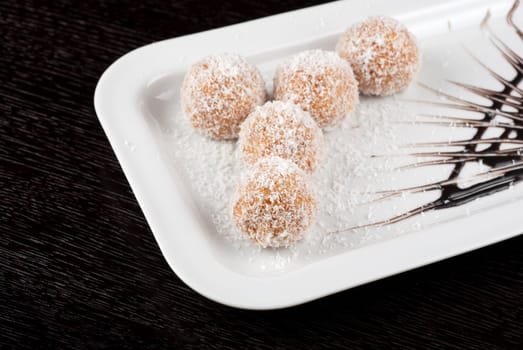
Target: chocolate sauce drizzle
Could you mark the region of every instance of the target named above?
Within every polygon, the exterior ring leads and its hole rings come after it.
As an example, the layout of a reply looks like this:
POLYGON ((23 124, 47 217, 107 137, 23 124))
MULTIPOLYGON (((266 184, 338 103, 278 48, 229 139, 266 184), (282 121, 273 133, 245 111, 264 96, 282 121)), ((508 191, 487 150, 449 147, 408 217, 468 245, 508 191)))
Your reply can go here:
MULTIPOLYGON (((470 111, 480 113, 482 119, 473 119, 457 116, 423 115, 425 120, 415 124, 461 127, 475 129, 475 135, 470 139, 444 142, 421 143, 408 145, 412 147, 437 147, 462 146, 462 150, 439 152, 417 152, 408 155, 420 157, 442 158, 407 165, 401 168, 405 169, 444 164, 453 164, 453 168, 447 179, 425 185, 388 191, 380 191, 378 201, 389 199, 406 194, 440 190, 440 196, 435 200, 404 213, 385 220, 357 227, 357 228, 379 226, 398 222, 427 211, 444 209, 459 206, 474 200, 506 189, 523 180, 523 89, 518 87, 523 78, 523 58, 502 41, 491 29, 488 22, 491 14, 487 14, 481 26, 489 35, 490 42, 514 69, 517 75, 510 79, 506 79, 485 65, 471 53, 475 60, 487 70, 504 87, 500 92, 453 81, 448 81, 452 84, 491 101, 488 105, 479 104, 438 91, 424 84, 419 84, 424 88, 445 99, 449 102, 417 101, 457 111, 470 111), (474 175, 467 180, 483 181, 464 188, 460 186, 464 179, 459 177, 465 165, 470 162, 481 162, 489 167, 488 171, 474 175), (503 128, 502 134, 495 138, 483 138, 486 132, 490 127, 503 128), (502 117, 508 121, 500 122, 498 117, 502 117), (510 145, 510 147, 502 149, 502 145, 510 145)), ((513 17, 521 1, 516 0, 505 18, 523 42, 523 31, 514 24, 513 17)))

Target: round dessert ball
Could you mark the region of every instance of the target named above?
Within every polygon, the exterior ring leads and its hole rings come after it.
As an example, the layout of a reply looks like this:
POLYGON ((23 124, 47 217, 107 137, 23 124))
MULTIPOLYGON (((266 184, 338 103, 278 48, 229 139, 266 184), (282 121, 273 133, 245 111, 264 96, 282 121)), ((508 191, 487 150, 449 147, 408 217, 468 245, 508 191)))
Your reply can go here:
POLYGON ((250 165, 262 158, 270 156, 277 156, 292 161, 307 173, 312 173, 322 158, 323 152, 323 133, 309 113, 304 111, 298 106, 291 102, 275 101, 266 103, 253 111, 241 126, 238 145, 241 159, 250 165))
POLYGON ((206 57, 192 66, 185 75, 181 93, 184 112, 189 117, 194 128, 215 139, 232 139, 238 136, 240 125, 256 106, 264 104, 266 97, 266 92, 264 80, 257 68, 249 63, 241 56, 234 54, 219 54, 206 57))
POLYGON ((274 156, 261 159, 243 175, 233 205, 233 220, 240 231, 262 247, 287 247, 302 239, 304 233, 311 224, 317 208, 316 201, 309 184, 305 173, 293 162, 274 156))
POLYGON ((393 94, 408 86, 420 68, 421 54, 415 38, 401 23, 392 18, 380 16, 370 18, 363 22, 350 26, 337 43, 336 50, 339 55, 350 63, 358 81, 360 91, 364 94, 383 96, 393 94))
POLYGON ((350 112, 354 110, 358 102, 358 85, 349 64, 339 57, 336 53, 322 50, 310 50, 296 54, 285 61, 277 68, 274 79, 274 96, 276 100, 291 101, 310 113, 318 125, 322 128, 335 126, 350 112))

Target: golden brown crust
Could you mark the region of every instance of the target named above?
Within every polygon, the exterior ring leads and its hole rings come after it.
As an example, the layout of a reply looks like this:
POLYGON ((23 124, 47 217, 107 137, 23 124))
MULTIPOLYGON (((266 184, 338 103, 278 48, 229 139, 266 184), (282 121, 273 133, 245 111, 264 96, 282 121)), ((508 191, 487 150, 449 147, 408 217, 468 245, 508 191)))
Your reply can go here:
POLYGON ((321 50, 309 50, 298 54, 290 58, 277 68, 274 80, 274 96, 276 100, 291 101, 310 113, 321 128, 337 126, 346 115, 354 110, 358 102, 358 84, 349 65, 343 60, 338 57, 335 53, 321 50))
POLYGON ((189 117, 194 128, 215 139, 232 139, 238 136, 240 125, 256 106, 263 104, 266 99, 265 84, 258 70, 239 55, 222 54, 207 57, 192 66, 186 74, 182 87, 182 102, 185 114, 189 117))
POLYGON ((421 54, 414 36, 399 22, 391 18, 381 16, 369 18, 365 21, 352 26, 342 35, 337 44, 336 50, 340 56, 349 62, 359 83, 359 89, 364 94, 385 96, 398 92, 408 86, 420 68, 421 54))
POLYGON ((241 159, 249 164, 253 164, 260 159, 269 156, 277 156, 292 161, 307 173, 313 172, 323 156, 323 133, 311 116, 296 105, 291 102, 273 101, 255 109, 242 125, 238 143, 241 159))
POLYGON ((293 163, 278 157, 268 157, 260 160, 244 177, 238 188, 236 199, 233 204, 232 215, 234 222, 240 231, 262 247, 287 247, 302 239, 304 233, 311 224, 317 208, 316 200, 310 188, 305 174, 293 163))

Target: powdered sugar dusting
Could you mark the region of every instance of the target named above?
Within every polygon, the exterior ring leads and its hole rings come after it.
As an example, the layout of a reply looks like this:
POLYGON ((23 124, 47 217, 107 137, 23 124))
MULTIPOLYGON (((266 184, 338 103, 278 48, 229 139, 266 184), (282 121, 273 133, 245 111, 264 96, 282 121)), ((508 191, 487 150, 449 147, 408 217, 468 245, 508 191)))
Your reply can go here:
POLYGON ((276 100, 292 101, 310 113, 320 127, 333 127, 340 123, 343 118, 354 109, 358 102, 358 85, 355 79, 350 65, 333 52, 322 50, 308 50, 297 54, 289 58, 277 68, 274 78, 274 96, 276 100))
MULTIPOLYGON (((175 94, 169 100, 156 100, 158 110, 154 114, 167 116, 162 121, 162 140, 167 143, 164 148, 170 151, 170 163, 176 167, 176 171, 185 174, 186 182, 191 189, 201 210, 216 229, 216 235, 224 239, 225 246, 232 247, 242 259, 242 263, 254 266, 264 273, 281 269, 302 261, 310 261, 375 242, 384 238, 390 238, 410 230, 410 223, 397 224, 390 228, 349 231, 338 234, 328 234, 336 230, 351 227, 377 219, 383 214, 390 215, 405 209, 405 204, 401 198, 384 210, 378 204, 368 203, 372 198, 366 192, 390 188, 390 184, 400 182, 401 176, 391 171, 398 165, 397 158, 371 158, 372 154, 393 153, 405 139, 398 132, 399 128, 393 120, 409 118, 405 105, 392 98, 376 99, 364 99, 350 118, 346 118, 339 127, 324 133, 324 157, 308 181, 316 195, 317 215, 301 241, 285 249, 262 249, 236 228, 231 214, 237 186, 241 182, 242 164, 237 158, 238 146, 236 142, 218 142, 196 133, 181 110, 173 116, 170 112, 179 100, 175 94)), ((289 168, 281 167, 278 172, 288 172, 289 168)))
MULTIPOLYGON (((172 232, 173 235, 195 234, 201 237, 217 262, 232 271, 249 276, 265 277, 280 275, 339 254, 352 253, 363 247, 436 224, 498 204, 505 199, 512 200, 513 196, 491 196, 459 208, 427 212, 404 221, 380 228, 374 227, 332 234, 330 232, 373 222, 399 214, 432 200, 429 193, 401 196, 380 203, 367 192, 424 184, 446 178, 453 167, 445 165, 404 170, 393 170, 399 165, 432 159, 408 157, 392 157, 391 153, 410 153, 411 149, 400 148, 402 144, 420 142, 467 139, 474 130, 450 127, 437 127, 393 123, 398 120, 417 120, 413 116, 416 112, 442 114, 448 111, 423 105, 400 103, 392 97, 378 98, 364 97, 352 115, 342 121, 339 128, 324 133, 325 157, 317 168, 310 181, 317 191, 318 215, 302 240, 289 248, 279 249, 262 249, 236 228, 231 215, 233 195, 239 181, 240 163, 236 158, 237 144, 233 142, 217 142, 197 133, 180 110, 179 94, 182 66, 162 77, 156 77, 147 90, 144 98, 149 117, 145 119, 159 125, 151 125, 151 133, 160 144, 158 155, 166 166, 170 167, 173 180, 177 186, 188 187, 191 201, 188 205, 196 204, 199 213, 198 220, 205 228, 200 232, 172 232), (374 154, 387 154, 387 157, 370 157, 374 154)), ((484 80, 475 68, 460 71, 461 65, 450 65, 442 72, 442 64, 451 56, 465 63, 467 58, 459 43, 470 42, 481 53, 480 34, 476 28, 469 28, 463 34, 455 32, 452 36, 436 36, 422 42, 427 59, 420 80, 441 89, 440 79, 451 75, 460 81, 480 83, 484 80)), ((290 53, 300 51, 308 45, 325 48, 332 47, 332 36, 313 43, 280 48, 252 56, 252 60, 257 62, 265 79, 272 79, 275 67, 290 53)), ((429 95, 414 86, 401 97, 430 99, 429 95)), ((129 144, 136 148, 135 153, 145 146, 134 140, 129 140, 129 144)), ((374 39, 379 46, 385 38, 378 36, 374 39)), ((172 216, 177 217, 176 207, 172 207, 172 216)), ((150 181, 154 181, 156 174, 151 174, 150 181)))
POLYGON ((256 67, 247 62, 244 57, 234 54, 221 54, 206 57, 192 66, 186 74, 182 87, 182 101, 186 115, 190 118, 193 126, 207 135, 219 139, 237 138, 241 123, 256 106, 264 103, 266 98, 265 83, 256 67))
POLYGON ((377 16, 351 26, 338 41, 336 49, 339 55, 350 63, 360 85, 360 91, 365 94, 380 95, 389 95, 395 93, 404 88, 410 83, 420 67, 421 55, 415 38, 402 23, 389 17, 377 16))
POLYGON ((335 52, 317 49, 303 51, 288 58, 280 68, 285 75, 285 69, 293 72, 299 70, 303 70, 312 75, 320 75, 324 73, 325 69, 334 66, 339 66, 348 68, 348 65, 338 58, 335 52))
POLYGON ((255 109, 242 125, 238 143, 240 159, 251 165, 261 158, 272 155, 293 161, 303 170, 310 173, 314 170, 322 158, 323 152, 323 133, 309 114, 296 105, 290 102, 275 101, 268 102, 264 105, 255 109))
POLYGON ((293 162, 274 156, 261 159, 242 175, 233 204, 232 216, 236 225, 240 231, 262 247, 287 247, 302 239, 305 230, 309 227, 316 212, 316 200, 306 176, 293 162))

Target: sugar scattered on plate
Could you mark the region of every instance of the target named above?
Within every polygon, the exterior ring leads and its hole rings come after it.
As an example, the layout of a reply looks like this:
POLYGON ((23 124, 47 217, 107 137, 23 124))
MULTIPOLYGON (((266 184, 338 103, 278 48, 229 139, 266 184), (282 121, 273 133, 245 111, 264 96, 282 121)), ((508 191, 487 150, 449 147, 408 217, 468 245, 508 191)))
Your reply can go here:
POLYGON ((186 175, 187 182, 196 195, 201 210, 216 228, 216 233, 234 247, 250 264, 264 264, 266 271, 278 271, 299 258, 307 261, 359 247, 383 239, 384 234, 393 237, 406 231, 395 226, 392 230, 383 230, 375 228, 331 234, 329 232, 364 224, 375 218, 379 220, 378 209, 366 204, 372 197, 369 193, 392 186, 391 172, 399 163, 393 158, 371 158, 373 154, 395 153, 404 138, 398 134, 399 126, 394 121, 407 119, 405 104, 392 97, 378 99, 365 97, 353 114, 342 123, 339 128, 325 132, 325 158, 311 179, 315 185, 318 196, 318 214, 315 222, 303 241, 288 249, 261 249, 236 230, 231 217, 231 202, 242 166, 237 158, 236 142, 230 141, 218 142, 196 133, 180 111, 173 117, 162 121, 167 132, 162 133, 169 149, 171 162, 186 175))

